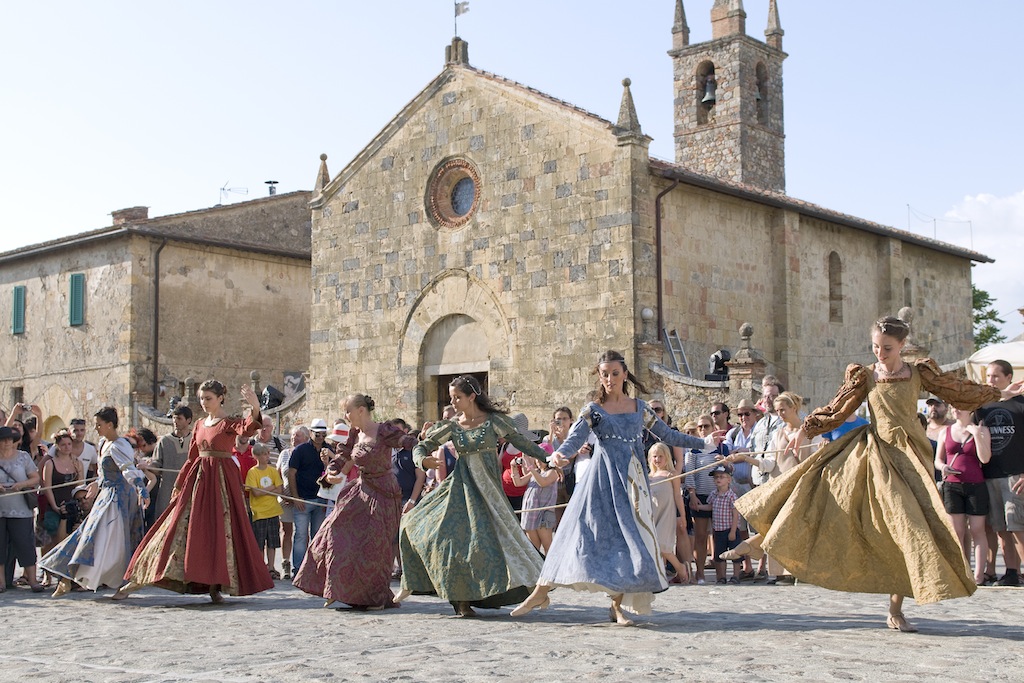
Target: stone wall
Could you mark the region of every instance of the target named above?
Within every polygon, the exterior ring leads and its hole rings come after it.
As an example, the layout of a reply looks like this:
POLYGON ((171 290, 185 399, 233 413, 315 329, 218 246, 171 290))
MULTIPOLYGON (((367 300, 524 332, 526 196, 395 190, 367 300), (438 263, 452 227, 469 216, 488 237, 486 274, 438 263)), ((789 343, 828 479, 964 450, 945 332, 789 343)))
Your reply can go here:
POLYGON ((308 193, 301 192, 171 217, 143 220, 141 209, 133 212, 135 223, 125 224, 123 233, 89 233, 55 241, 31 255, 5 254, 0 272, 0 315, 10 320, 14 285, 26 286, 26 333, 9 336, 8 352, 0 356, 0 405, 7 407, 16 388, 20 388, 26 401, 39 404, 48 418, 47 427, 66 424, 73 417, 88 417, 104 404, 117 407, 127 425, 136 419, 133 407, 153 402, 154 261, 160 251, 160 318, 157 410, 164 411, 188 376, 200 381, 214 375, 230 387, 228 407, 239 412, 238 389, 255 368, 267 382, 282 388, 284 371, 306 372, 309 358, 309 261, 301 249, 308 241, 308 193), (85 324, 69 325, 69 280, 72 273, 85 274, 85 324), (173 238, 240 243, 248 241, 253 249, 194 245, 173 238), (296 254, 291 256, 259 253, 268 250, 296 254))
MULTIPOLYGON (((157 407, 166 410, 169 397, 180 394, 185 379, 191 377, 198 383, 214 377, 229 387, 229 409, 239 411, 238 388, 249 381, 251 370, 259 371, 263 382, 284 390, 284 372, 307 372, 309 355, 309 264, 306 260, 170 241, 159 254, 160 328, 158 376, 167 393, 157 398, 157 407)), ((140 239, 136 245, 136 280, 139 290, 134 300, 140 362, 147 370, 134 389, 143 401, 150 404, 152 393, 153 266, 158 242, 140 239)))
POLYGON ((672 50, 675 94, 675 136, 676 162, 696 172, 770 190, 785 191, 785 184, 782 64, 785 54, 747 36, 732 36, 672 50), (712 107, 703 104, 705 75, 709 65, 713 65, 716 84, 716 99, 712 107), (760 64, 761 78, 757 75, 760 64))
POLYGON ((472 69, 454 67, 385 129, 385 133, 332 182, 322 202, 314 198, 313 295, 310 410, 325 412, 349 391, 367 391, 375 397, 381 413, 416 420, 436 417, 436 380, 420 366, 429 349, 446 343, 444 319, 463 315, 485 327, 474 362, 432 369, 440 375, 486 370, 493 395, 545 425, 556 405, 579 406, 591 385, 590 366, 602 350, 613 347, 630 353, 633 343, 634 196, 630 176, 634 155, 631 146, 620 147, 609 123, 472 69), (437 228, 425 216, 428 178, 441 161, 455 156, 470 161, 479 172, 481 193, 476 213, 465 227, 437 228))
POLYGON ((48 256, 37 256, 5 264, 0 270, 0 319, 11 321, 14 285, 26 286, 26 325, 24 334, 12 335, 9 323, 1 333, 5 336, 4 353, 0 355, 0 406, 10 407, 15 388, 21 388, 25 401, 40 405, 51 426, 65 426, 74 417, 88 417, 104 405, 114 405, 123 416, 128 413, 130 402, 128 392, 132 331, 132 259, 128 241, 102 242, 48 256), (69 282, 71 273, 83 273, 85 277, 85 320, 82 326, 69 326, 69 282))
MULTIPOLYGON (((909 278, 917 334, 941 364, 956 361, 970 354, 970 261, 846 226, 683 184, 663 199, 664 320, 668 329, 677 329, 684 343, 693 375, 702 379, 710 355, 720 347, 736 352, 736 330, 743 321, 753 323, 759 350, 768 363, 767 371, 818 406, 829 401, 841 382, 846 365, 851 362, 871 363, 869 326, 882 315, 895 314, 904 304, 904 290, 909 278), (841 319, 833 320, 830 293, 830 254, 837 254, 841 268, 841 319)), ((669 187, 665 181, 658 181, 656 191, 669 187)))

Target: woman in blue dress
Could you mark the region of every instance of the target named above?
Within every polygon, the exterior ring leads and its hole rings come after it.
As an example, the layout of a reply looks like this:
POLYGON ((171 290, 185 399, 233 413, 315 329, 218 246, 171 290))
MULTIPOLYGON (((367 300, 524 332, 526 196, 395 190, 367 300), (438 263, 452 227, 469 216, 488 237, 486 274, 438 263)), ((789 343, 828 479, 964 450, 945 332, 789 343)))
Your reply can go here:
POLYGON ((115 408, 105 407, 95 414, 96 431, 100 437, 99 480, 89 485, 98 489, 93 507, 82 524, 63 541, 53 548, 39 563, 43 569, 62 577, 52 597, 59 597, 71 591, 74 582, 93 592, 104 585, 114 588, 120 587, 129 561, 143 536, 145 506, 148 502, 145 476, 135 465, 133 447, 127 439, 117 436, 118 416, 115 408))
POLYGON ((607 350, 599 359, 595 371, 599 378, 597 400, 585 406, 569 434, 550 459, 558 467, 564 466, 567 456, 577 452, 592 431, 598 439, 589 468, 576 486, 544 564, 536 587, 531 596, 511 612, 514 617, 548 605, 550 589, 562 586, 578 590, 607 593, 611 599, 610 620, 622 625, 633 625, 623 610, 645 615, 650 612, 654 593, 668 588, 654 525, 649 485, 644 465, 644 429, 650 430, 658 439, 673 447, 700 448, 723 439, 724 432, 715 432, 707 441, 672 430, 642 401, 626 394, 626 383, 643 392, 647 390, 628 369, 621 353, 607 350))

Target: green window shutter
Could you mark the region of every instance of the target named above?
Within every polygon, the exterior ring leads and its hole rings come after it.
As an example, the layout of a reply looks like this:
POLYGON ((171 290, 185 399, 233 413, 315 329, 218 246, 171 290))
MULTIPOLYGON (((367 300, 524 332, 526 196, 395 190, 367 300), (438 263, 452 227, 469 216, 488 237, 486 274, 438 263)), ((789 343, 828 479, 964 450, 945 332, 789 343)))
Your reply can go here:
POLYGON ((83 273, 75 273, 70 275, 70 308, 69 321, 71 326, 79 326, 84 324, 84 311, 85 277, 83 273))
POLYGON ((14 293, 12 323, 12 334, 23 334, 25 331, 25 318, 26 290, 25 286, 14 286, 14 293))

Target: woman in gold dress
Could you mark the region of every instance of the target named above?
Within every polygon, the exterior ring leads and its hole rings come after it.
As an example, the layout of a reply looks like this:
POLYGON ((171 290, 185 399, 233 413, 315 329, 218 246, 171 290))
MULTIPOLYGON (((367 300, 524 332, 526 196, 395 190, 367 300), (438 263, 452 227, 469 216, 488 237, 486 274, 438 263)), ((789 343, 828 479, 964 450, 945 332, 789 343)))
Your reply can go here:
POLYGON ((741 497, 735 506, 760 534, 732 551, 737 556, 763 548, 801 580, 834 590, 890 594, 888 628, 904 631, 916 631, 902 614, 903 596, 912 596, 921 604, 971 595, 976 589, 933 479, 931 447, 917 417, 917 400, 921 390, 928 391, 959 408, 970 410, 991 401, 1022 394, 1022 382, 1001 391, 941 372, 933 360, 923 358, 907 364, 900 356, 910 330, 904 321, 890 316, 877 320, 871 331, 872 349, 877 361, 870 366, 851 364, 846 370, 846 381, 830 404, 812 412, 790 441, 787 450, 800 448, 806 439, 836 428, 867 399, 871 416, 870 424, 852 430, 831 444, 811 454, 785 474, 741 497))

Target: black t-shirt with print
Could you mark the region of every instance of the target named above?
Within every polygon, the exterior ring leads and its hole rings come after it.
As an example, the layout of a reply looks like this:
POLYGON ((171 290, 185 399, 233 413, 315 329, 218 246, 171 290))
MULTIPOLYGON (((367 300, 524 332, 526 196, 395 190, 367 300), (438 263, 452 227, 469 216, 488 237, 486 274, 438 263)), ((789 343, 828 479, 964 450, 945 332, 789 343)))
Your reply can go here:
POLYGON ((977 411, 978 423, 988 427, 990 432, 992 457, 989 463, 983 465, 983 473, 987 479, 1003 478, 1012 475, 1024 473, 1024 396, 1017 396, 1008 400, 988 404, 977 411))

